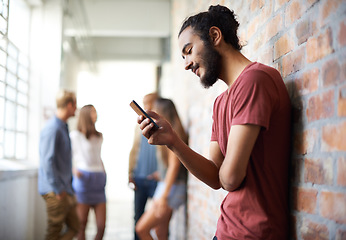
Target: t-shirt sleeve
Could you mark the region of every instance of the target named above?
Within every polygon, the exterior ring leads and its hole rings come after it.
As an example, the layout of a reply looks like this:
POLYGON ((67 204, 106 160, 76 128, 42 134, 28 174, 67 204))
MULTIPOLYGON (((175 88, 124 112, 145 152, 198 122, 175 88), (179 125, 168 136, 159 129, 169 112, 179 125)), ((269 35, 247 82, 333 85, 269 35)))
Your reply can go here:
POLYGON ((210 141, 216 141, 218 140, 217 136, 216 125, 217 127, 216 116, 216 106, 218 101, 218 97, 214 102, 213 109, 213 114, 212 119, 213 121, 212 126, 212 130, 211 137, 210 141))
POLYGON ((217 136, 215 126, 216 128, 215 124, 216 125, 213 117, 212 131, 211 136, 211 141, 217 141, 217 136))
POLYGON ((257 70, 253 70, 248 72, 243 75, 243 77, 235 87, 234 90, 234 96, 232 100, 232 125, 237 125, 252 124, 261 126, 268 130, 270 121, 271 114, 273 110, 275 102, 277 98, 277 90, 273 81, 269 75, 262 71, 257 70))

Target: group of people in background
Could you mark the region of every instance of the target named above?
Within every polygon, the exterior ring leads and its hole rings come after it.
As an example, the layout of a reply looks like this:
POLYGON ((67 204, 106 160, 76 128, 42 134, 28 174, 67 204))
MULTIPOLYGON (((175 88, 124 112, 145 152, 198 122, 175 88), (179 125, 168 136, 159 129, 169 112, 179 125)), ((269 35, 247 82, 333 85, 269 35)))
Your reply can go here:
MULTIPOLYGON (((288 239, 288 169, 290 153, 290 143, 291 105, 287 90, 280 74, 276 69, 257 62, 252 62, 240 52, 241 48, 237 34, 239 24, 233 11, 223 6, 209 6, 208 11, 197 14, 186 19, 179 32, 178 37, 179 48, 183 58, 185 70, 190 70, 197 75, 205 88, 211 87, 219 80, 227 84, 228 88, 216 98, 213 108, 213 120, 208 158, 203 156, 187 146, 187 137, 172 101, 152 94, 143 99, 147 109, 153 109, 147 113, 160 128, 155 128, 152 122, 142 116, 137 119, 142 136, 136 134, 134 147, 130 155, 129 182, 135 189, 135 228, 137 236, 142 240, 153 239, 150 232, 155 232, 159 240, 167 239, 169 222, 173 211, 186 200, 186 170, 214 189, 223 189, 228 192, 220 207, 220 217, 217 224, 214 240, 248 239, 264 239, 269 240, 288 239), (144 212, 146 202, 149 197, 153 198, 152 205, 144 212)), ((90 207, 97 211, 98 235, 101 239, 104 230, 105 210, 104 186, 106 177, 99 153, 103 135, 95 130, 96 112, 92 106, 86 106, 78 132, 71 134, 72 150, 66 120, 74 115, 76 108, 76 99, 74 94, 65 91, 57 100, 57 113, 42 131, 40 148, 41 164, 39 172, 39 191, 47 203, 48 223, 48 232, 47 239, 70 239, 79 232, 79 239, 83 239, 86 221, 90 207), (72 175, 72 160, 77 154, 78 160, 73 188, 71 183, 72 175), (64 221, 68 227, 63 236, 59 237, 64 221), (77 212, 76 210, 75 190, 78 202, 77 212)))
MULTIPOLYGON (((95 240, 102 239, 105 231, 106 221, 106 197, 105 193, 106 173, 101 157, 101 151, 103 140, 103 134, 96 130, 97 112, 93 105, 85 105, 79 111, 76 130, 69 132, 67 122, 69 118, 75 116, 77 103, 75 93, 61 89, 56 98, 57 108, 55 116, 51 118, 41 132, 40 139, 40 152, 39 191, 46 203, 48 222, 46 239, 71 239, 76 236, 81 240, 86 238, 85 232, 90 209, 94 209, 97 229, 95 240)), ((176 209, 186 201, 186 186, 187 172, 176 156, 165 146, 157 146, 149 145, 137 126, 135 133, 134 141, 129 158, 129 184, 132 184, 134 191, 134 199, 135 239, 146 239, 153 232, 160 240, 168 237, 169 223, 174 209, 176 209), (149 198, 153 199, 151 207, 145 212, 146 203, 149 198)), ((166 117, 183 140, 187 143, 187 136, 184 130, 174 104, 171 100, 159 97, 155 92, 145 96, 143 100, 144 108, 150 110, 154 110, 166 117)))
POLYGON ((77 130, 69 132, 67 122, 69 118, 75 116, 77 106, 75 93, 65 90, 61 90, 57 95, 56 101, 57 109, 55 116, 51 118, 41 132, 40 139, 40 165, 38 177, 38 187, 39 191, 46 203, 48 224, 47 227, 46 239, 52 240, 57 239, 72 239, 77 235, 79 240, 85 239, 85 230, 88 219, 89 210, 94 209, 96 218, 97 232, 95 239, 99 240, 103 238, 105 229, 106 215, 106 198, 105 194, 106 174, 104 166, 101 157, 101 148, 103 140, 103 135, 95 129, 95 125, 97 118, 97 113, 95 108, 91 105, 84 106, 80 109, 77 126, 77 130))

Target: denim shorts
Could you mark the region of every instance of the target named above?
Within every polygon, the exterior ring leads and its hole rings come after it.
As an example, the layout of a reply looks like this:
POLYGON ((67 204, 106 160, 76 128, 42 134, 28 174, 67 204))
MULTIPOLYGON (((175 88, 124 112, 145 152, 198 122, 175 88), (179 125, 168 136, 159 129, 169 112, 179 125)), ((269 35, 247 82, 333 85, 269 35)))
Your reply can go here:
POLYGON ((72 185, 76 195, 77 201, 81 203, 93 205, 106 202, 105 192, 106 178, 106 172, 90 172, 82 170, 78 170, 83 174, 79 178, 75 176, 73 178, 72 185))
MULTIPOLYGON (((173 183, 171 190, 169 194, 168 201, 169 206, 173 209, 175 209, 179 208, 179 206, 186 202, 186 191, 187 191, 186 187, 186 183, 175 183, 174 185, 173 183)), ((156 199, 160 198, 162 195, 164 191, 165 187, 165 182, 161 181, 159 181, 153 198, 156 199)))

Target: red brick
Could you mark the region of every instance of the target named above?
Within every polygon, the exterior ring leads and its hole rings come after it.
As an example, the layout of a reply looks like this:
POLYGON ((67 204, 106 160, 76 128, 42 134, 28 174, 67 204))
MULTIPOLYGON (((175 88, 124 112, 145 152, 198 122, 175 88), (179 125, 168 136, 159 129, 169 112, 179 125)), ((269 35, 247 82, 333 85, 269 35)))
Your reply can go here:
POLYGON ((300 96, 303 95, 305 95, 314 92, 318 89, 319 71, 319 70, 320 69, 316 68, 303 73, 303 74, 300 78, 296 79, 296 87, 298 92, 300 96))
POLYGON ((306 49, 307 47, 307 60, 309 63, 317 61, 320 58, 318 48, 318 39, 316 38, 310 38, 307 42, 306 49))
POLYGON ((275 11, 276 11, 280 8, 286 3, 290 1, 288 0, 275 0, 275 11))
POLYGON ((334 12, 338 9, 339 5, 341 4, 343 0, 329 0, 325 1, 323 6, 322 7, 322 15, 323 21, 328 17, 334 12))
POLYGON ((257 2, 259 1, 255 0, 251 0, 250 8, 251 12, 253 12, 257 10, 257 2))
POLYGON ((336 59, 332 59, 324 64, 323 66, 322 73, 322 80, 323 86, 327 87, 329 86, 336 85, 342 81, 341 78, 340 74, 341 74, 340 66, 337 60, 336 59))
POLYGON ((342 224, 346 224, 346 193, 330 192, 325 191, 321 193, 320 200, 320 207, 321 215, 326 218, 336 221, 338 223, 342 224))
POLYGON ((337 184, 342 186, 346 186, 346 158, 341 157, 341 158, 338 159, 337 168, 337 184))
POLYGON ((265 23, 269 18, 273 16, 272 11, 273 13, 273 1, 271 1, 268 3, 263 5, 263 6, 260 12, 260 21, 263 23, 265 23))
POLYGON ((301 232, 301 236, 303 240, 329 240, 329 233, 328 229, 326 225, 322 224, 315 223, 307 219, 304 219, 300 230, 301 232))
POLYGON ((264 36, 264 32, 259 32, 256 37, 253 41, 254 41, 253 47, 254 49, 258 49, 262 47, 263 44, 265 44, 264 40, 263 42, 264 36))
POLYGON ((268 22, 269 23, 265 25, 265 38, 264 42, 265 42, 269 41, 272 37, 276 35, 282 27, 283 23, 282 16, 280 15, 276 15, 273 19, 268 22))
POLYGON ((331 90, 330 91, 314 96, 309 99, 307 108, 306 112, 309 123, 310 122, 321 119, 327 118, 333 116, 334 112, 334 102, 333 104, 334 98, 334 92, 335 91, 331 90))
POLYGON ((318 1, 320 0, 307 0, 308 5, 307 8, 311 6, 318 1))
POLYGON ((273 47, 268 47, 268 48, 264 50, 262 54, 258 57, 259 62, 263 63, 264 64, 271 65, 273 62, 273 47))
POLYGON ((250 6, 251 13, 252 12, 254 12, 262 8, 264 4, 264 0, 252 0, 250 6))
POLYGON ((338 116, 346 116, 346 87, 342 87, 339 91, 338 102, 338 116))
POLYGON ((328 185, 332 185, 333 183, 333 162, 331 158, 330 158, 322 160, 320 159, 305 159, 304 170, 304 176, 305 182, 309 182, 315 184, 328 185))
POLYGON ((334 52, 334 50, 332 46, 333 45, 332 32, 331 28, 328 28, 324 34, 319 36, 318 38, 319 46, 321 48, 317 49, 321 52, 321 56, 323 57, 328 55, 329 54, 334 52))
POLYGON ((275 52, 275 54, 274 58, 277 59, 282 56, 291 51, 294 47, 294 42, 290 36, 286 33, 286 34, 279 38, 279 40, 275 42, 274 46, 275 52))
POLYGON ((313 152, 314 147, 316 142, 317 142, 317 131, 314 129, 307 129, 309 130, 305 130, 302 134, 301 132, 295 134, 294 137, 293 145, 294 147, 294 151, 298 154, 305 155, 305 154, 313 152))
POLYGON ((260 23, 259 19, 259 15, 255 17, 249 24, 249 26, 247 32, 247 39, 250 39, 256 32, 260 23))
POLYGON ((323 127, 322 130, 322 137, 321 150, 324 151, 330 152, 337 151, 346 151, 346 121, 345 121, 338 124, 328 125, 323 127))
POLYGON ((340 24, 340 28, 338 37, 339 41, 339 43, 341 46, 345 46, 346 44, 346 25, 344 21, 343 20, 340 24))
POLYGON ((290 25, 294 22, 300 18, 301 18, 303 10, 303 6, 301 5, 300 1, 294 0, 295 1, 291 1, 291 3, 287 6, 286 11, 286 21, 285 26, 289 26, 290 25))
POLYGON ((307 41, 308 38, 312 36, 315 29, 315 22, 310 22, 313 21, 309 18, 307 19, 306 19, 297 24, 295 31, 298 41, 298 45, 299 45, 307 41))
POLYGON ((298 188, 296 193, 295 205, 295 209, 298 211, 302 211, 308 213, 313 214, 316 212, 317 198, 318 191, 314 189, 312 189, 298 188))
POLYGON ((318 37, 314 38, 309 38, 307 42, 306 49, 307 47, 307 62, 310 63, 315 62, 330 54, 334 52, 334 50, 332 46, 332 33, 331 28, 328 28, 325 32, 320 34, 318 37))
POLYGON ((282 68, 283 66, 282 74, 284 78, 289 75, 300 70, 304 65, 305 63, 305 48, 301 47, 300 49, 297 49, 288 54, 283 57, 282 62, 282 68))

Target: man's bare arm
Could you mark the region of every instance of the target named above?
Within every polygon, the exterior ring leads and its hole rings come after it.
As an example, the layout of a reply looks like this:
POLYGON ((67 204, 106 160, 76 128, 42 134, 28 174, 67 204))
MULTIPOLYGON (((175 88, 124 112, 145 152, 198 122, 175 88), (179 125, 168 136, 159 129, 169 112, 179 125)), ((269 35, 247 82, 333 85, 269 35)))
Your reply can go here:
POLYGON ((205 183, 211 187, 215 189, 220 189, 219 175, 219 167, 212 161, 197 153, 187 146, 179 137, 173 130, 168 122, 162 118, 157 114, 153 112, 149 112, 150 116, 154 118, 157 123, 161 127, 153 132, 152 130, 153 125, 146 119, 139 117, 138 122, 142 131, 143 135, 147 137, 150 144, 159 145, 167 145, 176 155, 182 163, 192 174, 205 183))
POLYGON ((168 147, 176 154, 179 159, 188 170, 196 177, 205 183, 209 186, 214 189, 219 189, 221 186, 219 180, 219 169, 213 161, 208 159, 197 153, 187 146, 184 142, 177 138, 172 145, 168 147))
POLYGON ((166 121, 157 114, 153 112, 150 112, 151 116, 155 118, 158 123, 160 128, 152 132, 153 125, 146 119, 139 117, 138 122, 142 131, 143 135, 147 137, 150 144, 162 145, 166 145, 173 151, 188 170, 199 179, 211 187, 217 189, 221 187, 228 191, 233 191, 239 187, 246 175, 246 170, 253 147, 260 131, 260 126, 254 125, 238 125, 232 126, 229 134, 226 155, 224 159, 217 142, 211 142, 210 149, 210 160, 195 152, 184 143, 173 130, 168 122, 166 121))

